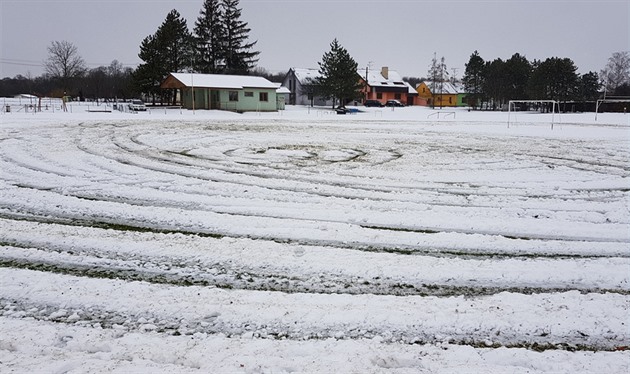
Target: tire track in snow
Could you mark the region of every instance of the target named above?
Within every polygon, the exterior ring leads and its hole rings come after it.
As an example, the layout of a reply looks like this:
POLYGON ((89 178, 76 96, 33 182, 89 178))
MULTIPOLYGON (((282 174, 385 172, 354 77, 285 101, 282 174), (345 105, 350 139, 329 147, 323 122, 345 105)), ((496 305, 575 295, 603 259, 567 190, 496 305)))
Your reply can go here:
MULTIPOLYGON (((628 200, 628 189, 614 184, 597 189, 600 174, 627 177, 627 153, 619 146, 620 156, 609 162, 590 162, 589 154, 599 152, 568 140, 545 140, 542 147, 524 137, 505 142, 481 135, 470 136, 466 144, 452 136, 404 134, 391 141, 392 147, 374 146, 377 150, 396 149, 400 158, 355 169, 355 162, 318 163, 309 168, 279 163, 268 155, 261 163, 245 164, 228 153, 216 159, 205 157, 194 136, 177 134, 184 126, 130 123, 121 126, 104 124, 83 126, 78 136, 71 127, 27 130, 38 137, 20 134, 2 141, 20 152, 14 154, 3 147, 1 163, 12 171, 2 175, 3 218, 46 223, 38 228, 53 244, 2 234, 0 308, 4 317, 162 334, 219 334, 276 339, 379 339, 415 344, 450 342, 478 347, 524 347, 532 349, 609 350, 628 345, 627 326, 621 322, 628 311, 628 282, 621 279, 610 287, 579 287, 621 268, 629 255, 626 249, 598 254, 601 243, 567 239, 564 235, 550 236, 561 245, 545 247, 555 241, 519 235, 522 229, 500 237, 469 230, 450 242, 465 242, 479 235, 484 243, 496 240, 509 243, 501 254, 486 250, 438 249, 425 244, 391 245, 388 240, 407 233, 423 240, 444 234, 445 226, 421 225, 411 218, 397 223, 323 218, 319 222, 348 224, 345 230, 360 228, 367 235, 389 236, 381 242, 367 237, 362 241, 325 240, 330 236, 304 236, 238 232, 236 228, 187 225, 184 214, 169 222, 150 215, 134 216, 137 211, 154 209, 167 218, 178 203, 157 192, 166 187, 171 193, 201 200, 212 193, 245 198, 258 195, 270 206, 290 197, 290 207, 340 206, 351 211, 367 205, 366 212, 379 216, 388 211, 384 204, 403 205, 411 212, 421 212, 416 203, 442 209, 449 204, 473 212, 486 205, 489 217, 509 217, 498 212, 513 205, 523 210, 518 214, 533 215, 550 205, 556 208, 541 213, 568 212, 552 222, 601 222, 614 205, 628 200), (547 278, 512 278, 502 287, 496 285, 503 273, 494 267, 486 279, 455 284, 424 280, 411 270, 400 277, 370 277, 336 271, 335 265, 352 259, 372 270, 382 265, 378 260, 392 255, 400 268, 423 256, 399 256, 411 253, 447 257, 452 265, 443 269, 459 275, 468 269, 474 277, 470 264, 484 264, 480 257, 503 266, 513 257, 532 273, 545 256, 558 262, 542 271, 547 278), (247 266, 243 261, 177 261, 177 251, 208 238, 255 238, 243 247, 251 253, 260 246, 278 242, 281 251, 290 245, 321 246, 315 253, 331 262, 321 271, 306 271, 293 264, 287 267, 247 266), (155 235, 163 231, 190 239, 184 246, 171 248, 168 257, 147 255, 149 244, 141 241, 135 255, 104 251, 87 244, 70 245, 50 231, 55 221, 82 229, 101 226, 114 235, 127 232, 155 235), (144 194, 156 193, 157 199, 136 199, 126 191, 135 184, 142 185, 144 194), (475 178, 477 173, 512 175, 521 172, 525 179, 475 178), (16 194, 18 203, 9 198, 13 185, 35 189, 36 194, 16 194), (577 267, 583 262, 587 280, 568 275, 567 266, 577 267), (427 155, 414 150, 414 142, 435 144, 427 155), (558 272, 565 287, 558 287, 545 280, 558 272), (574 251, 567 246, 593 245, 590 251, 574 251), (101 182, 109 179, 116 188, 104 192, 101 182), (530 251, 514 251, 514 247, 527 241, 530 251), (598 261, 616 266, 593 270, 598 261), (200 185, 214 191, 190 194, 200 185), (541 152, 548 144, 559 146, 556 151, 541 152), (350 248, 348 258, 331 256, 350 248), (576 160, 560 159, 570 151, 576 160), (186 156, 177 149, 194 150, 186 156), (75 158, 65 161, 63 151, 75 158), (458 180, 464 172, 471 180, 458 180), (560 185, 555 191, 548 181, 560 185), (83 198, 85 205, 73 204, 83 198), (379 310, 383 319, 373 317, 379 310), (56 206, 48 206, 47 196, 56 206)), ((257 138, 242 130, 226 148, 247 150, 260 144, 257 138)), ((358 149, 370 153, 365 138, 350 146, 321 137, 313 142, 333 149, 358 149)), ((299 218, 268 211, 238 215, 248 222, 263 218, 276 222, 299 218)), ((373 130, 372 140, 386 141, 387 131, 373 130)), ((275 139, 266 148, 290 144, 275 139)), ((269 124, 259 131, 274 131, 280 128, 269 124)), ((614 223, 627 224, 622 212, 614 223)), ((216 134, 229 125, 208 129, 216 134)), ((236 215, 221 212, 221 219, 236 215)), ((602 247, 628 243, 623 240, 602 247)), ((302 222, 318 221, 307 216, 302 222)), ((431 266, 416 266, 429 272, 431 266)), ((220 213, 208 208, 198 211, 220 213)))
POLYGON ((266 291, 288 293, 323 294, 372 295, 442 297, 464 296, 471 297, 489 296, 507 292, 527 295, 576 291, 583 293, 592 293, 630 295, 630 290, 625 289, 579 288, 572 286, 563 288, 557 287, 540 287, 516 286, 502 287, 486 285, 459 286, 455 285, 417 283, 405 283, 384 279, 345 278, 329 274, 320 274, 308 278, 296 276, 290 277, 278 274, 258 274, 256 269, 241 272, 229 269, 223 264, 207 269, 208 273, 194 272, 187 274, 181 270, 173 272, 145 269, 146 263, 141 268, 121 265, 96 266, 97 265, 56 261, 35 260, 8 258, 4 254, 0 259, 0 267, 4 268, 29 270, 97 279, 113 279, 127 281, 137 281, 174 286, 192 286, 213 287, 229 290, 266 291))
POLYGON ((401 256, 393 254, 365 254, 338 248, 266 243, 245 239, 214 239, 191 235, 120 231, 18 222, 0 221, 0 228, 8 229, 1 241, 0 266, 21 268, 90 277, 145 281, 178 285, 199 285, 234 289, 269 290, 290 293, 302 292, 318 293, 443 296, 460 295, 487 295, 507 291, 526 294, 575 290, 587 292, 630 294, 629 280, 625 270, 630 263, 627 258, 614 257, 602 258, 544 258, 537 256, 520 259, 507 257, 503 259, 463 258, 441 258, 429 256, 401 256), (251 250, 243 258, 243 248, 259 247, 258 251, 251 250), (458 272, 448 275, 452 266, 458 267, 458 272), (361 267, 347 266, 344 262, 349 264, 361 262, 361 267), (564 269, 560 275, 551 275, 556 269, 564 269), (329 259, 325 263, 317 260, 324 255, 329 259), (608 274, 607 278, 599 275, 605 270, 608 274), (46 234, 35 235, 34 231, 46 234), (340 265, 331 266, 329 262, 340 265))
POLYGON ((384 343, 400 343, 414 345, 438 344, 443 343, 471 346, 477 348, 525 348, 540 352, 548 350, 589 351, 616 351, 624 342, 617 339, 600 339, 593 343, 589 336, 577 330, 573 336, 550 336, 546 330, 537 330, 532 336, 521 339, 500 337, 501 331, 483 331, 490 337, 482 338, 469 334, 450 334, 446 336, 434 331, 410 330, 389 330, 357 327, 346 330, 307 329, 279 324, 271 325, 247 321, 242 323, 224 323, 219 320, 220 314, 211 314, 198 319, 186 320, 173 316, 166 318, 153 314, 149 311, 131 314, 122 313, 118 311, 91 307, 86 310, 82 307, 70 308, 54 304, 27 303, 22 300, 0 298, 0 315, 4 317, 26 319, 102 329, 115 329, 121 333, 126 332, 154 333, 177 336, 214 335, 220 334, 228 338, 246 338, 305 341, 314 340, 343 340, 376 339, 384 343))
MULTIPOLYGON (((198 164, 188 162, 190 155, 183 158, 173 159, 166 157, 164 153, 176 156, 181 156, 181 152, 175 152, 167 150, 156 149, 152 149, 151 146, 137 140, 131 139, 132 143, 140 147, 128 147, 119 142, 128 138, 120 138, 115 144, 130 155, 139 155, 140 153, 149 159, 160 162, 173 162, 175 166, 194 167, 199 167, 203 170, 216 170, 234 174, 262 178, 251 185, 265 185, 265 180, 275 179, 283 181, 292 180, 309 183, 328 185, 332 187, 345 187, 352 190, 360 190, 364 189, 370 192, 390 192, 401 189, 399 186, 391 186, 384 190, 378 189, 374 189, 374 185, 363 187, 364 184, 332 184, 324 183, 320 180, 316 181, 295 176, 295 170, 291 170, 291 174, 284 173, 280 175, 257 172, 252 172, 242 168, 235 169, 234 167, 226 166, 225 162, 230 160, 214 160, 204 159, 212 162, 210 164, 206 163, 198 164)), ((464 195, 474 198, 480 196, 484 196, 484 194, 477 194, 473 192, 459 191, 455 191, 451 192, 449 188, 444 186, 432 188, 426 188, 414 186, 406 186, 403 188, 415 191, 419 191, 423 190, 447 194, 464 195)), ((360 195, 357 196, 344 194, 338 195, 323 193, 308 188, 296 191, 302 193, 313 193, 325 197, 336 197, 352 199, 356 198, 360 200, 367 197, 360 195)), ((185 177, 199 178, 199 175, 183 174, 179 174, 175 171, 167 171, 185 177)), ((271 189, 276 189, 292 191, 286 188, 286 182, 279 187, 275 186, 271 189)), ((265 164, 258 163, 254 165, 257 168, 267 168, 265 164)), ((153 171, 168 172, 165 170, 150 168, 149 170, 153 171)), ((226 180, 212 179, 208 179, 209 181, 222 182, 226 180)), ((563 196, 566 199, 571 199, 571 195, 563 196)), ((138 163, 137 167, 144 167, 138 163)), ((487 196, 498 196, 496 195, 488 194, 487 196)), ((536 198, 545 198, 543 195, 536 198)), ((242 183, 237 181, 232 181, 235 183, 242 183)), ((531 197, 524 194, 521 196, 531 197)))
POLYGON ((552 349, 583 350, 613 350, 628 343, 628 332, 619 331, 618 319, 628 302, 627 296, 566 293, 538 295, 516 295, 507 293, 480 298, 470 297, 434 298, 402 297, 388 303, 398 305, 393 310, 377 306, 380 301, 391 297, 374 295, 329 295, 320 300, 323 295, 289 294, 243 291, 228 291, 194 286, 185 288, 136 282, 122 282, 115 280, 83 280, 67 275, 50 275, 51 283, 41 284, 38 272, 0 269, 6 280, 4 289, 0 289, 0 312, 6 318, 27 318, 83 326, 120 329, 124 331, 154 332, 174 335, 223 334, 228 337, 245 336, 270 339, 310 340, 317 339, 377 339, 387 342, 400 342, 408 344, 447 343, 486 347, 522 347, 539 350, 552 349), (8 297, 10 290, 29 287, 30 293, 19 299, 8 297), (149 295, 159 295, 170 303, 156 303, 153 297, 137 299, 137 292, 149 295), (548 315, 548 325, 534 326, 530 318, 537 319, 548 315), (250 304, 255 311, 242 310, 241 303, 250 304), (578 319, 584 310, 594 310, 582 320, 578 319), (372 311, 365 310, 365 303, 374 305, 372 311), (605 308, 591 308, 604 302, 605 308), (340 318, 326 318, 332 314, 340 318))
MULTIPOLYGON (((525 235, 521 235, 517 233, 518 234, 506 234, 505 237, 510 237, 528 239, 537 238, 535 237, 529 237, 525 235)), ((421 227, 416 230, 435 231, 442 231, 432 227, 421 227)), ((457 192, 456 194, 466 195, 468 199, 477 197, 480 195, 468 194, 467 196, 466 192, 457 192)), ((498 234, 495 232, 471 231, 466 232, 463 233, 468 233, 477 232, 483 234, 498 234)), ((335 197, 329 194, 324 194, 318 193, 324 197, 335 197)), ((345 196, 340 197, 346 199, 353 199, 353 197, 345 196)), ((134 203, 128 200, 124 200, 125 203, 134 204, 134 203)), ((454 230, 446 230, 446 232, 458 232, 460 231, 454 230)), ((440 191, 444 192, 444 189, 434 189, 434 191, 440 191)), ((468 208, 474 207, 474 205, 468 204, 466 206, 468 208)), ((386 229, 398 229, 396 226, 391 228, 383 228, 386 229)), ((358 200, 363 199, 359 195, 358 200)), ((369 227, 367 224, 363 227, 369 227)), ((356 185, 351 187, 356 188, 356 185)), ((541 238, 546 239, 545 236, 541 238)), ((107 200, 106 198, 101 200, 107 200)), ((275 216, 271 218, 276 218, 275 216)))
MULTIPOLYGON (((268 241, 280 243, 348 249, 365 252, 398 254, 399 255, 419 255, 441 257, 481 258, 485 257, 498 259, 505 258, 523 258, 534 257, 566 259, 573 258, 606 258, 611 256, 625 258, 630 257, 628 251, 615 249, 609 250, 602 254, 592 250, 578 251, 548 252, 544 250, 537 250, 536 246, 540 244, 551 244, 573 242, 577 245, 588 245, 617 244, 622 246, 626 243, 621 240, 606 240, 602 241, 598 238, 588 239, 583 238, 568 240, 543 237, 533 238, 523 236, 484 234, 476 232, 463 233, 442 231, 442 233, 461 234, 463 242, 468 235, 474 236, 485 235, 517 242, 528 242, 528 248, 517 251, 506 245, 505 249, 497 248, 490 249, 470 247, 460 248, 454 248, 435 246, 400 244, 381 244, 372 242, 348 241, 344 240, 305 238, 294 238, 275 236, 270 234, 258 235, 247 233, 241 234, 224 230, 213 230, 183 227, 179 224, 175 226, 168 224, 133 220, 109 219, 102 217, 91 219, 81 215, 66 216, 60 215, 53 217, 38 211, 30 212, 21 208, 18 214, 10 208, 0 206, 0 219, 53 224, 59 224, 90 228, 99 228, 122 231, 146 232, 170 234, 179 234, 203 237, 220 238, 250 239, 260 241, 268 241)), ((377 230, 413 233, 423 236, 439 234, 440 231, 381 227, 377 230)), ((363 227, 369 231, 374 227, 363 227)))

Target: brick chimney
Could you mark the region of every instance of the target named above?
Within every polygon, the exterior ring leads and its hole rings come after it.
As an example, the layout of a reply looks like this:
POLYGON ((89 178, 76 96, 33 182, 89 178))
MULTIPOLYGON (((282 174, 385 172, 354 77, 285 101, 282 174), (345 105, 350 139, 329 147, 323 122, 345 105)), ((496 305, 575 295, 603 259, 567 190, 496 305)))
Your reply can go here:
POLYGON ((384 66, 381 70, 381 74, 385 79, 389 79, 388 76, 388 71, 389 73, 388 67, 384 66))

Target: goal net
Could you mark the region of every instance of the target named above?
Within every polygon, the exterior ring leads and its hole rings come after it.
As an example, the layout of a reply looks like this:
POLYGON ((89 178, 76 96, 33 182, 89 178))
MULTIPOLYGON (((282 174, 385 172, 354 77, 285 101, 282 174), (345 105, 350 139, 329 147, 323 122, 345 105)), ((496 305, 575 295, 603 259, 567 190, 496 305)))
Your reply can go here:
MULTIPOLYGON (((559 102, 554 100, 510 100, 508 104, 508 127, 509 129, 512 118, 513 113, 511 112, 517 112, 519 108, 518 104, 525 104, 524 106, 529 110, 533 107, 537 110, 550 110, 552 115, 551 126, 552 130, 555 122, 556 112, 558 116, 558 120, 560 119, 559 106, 559 102)), ((514 118, 516 118, 516 114, 514 113, 514 118)))

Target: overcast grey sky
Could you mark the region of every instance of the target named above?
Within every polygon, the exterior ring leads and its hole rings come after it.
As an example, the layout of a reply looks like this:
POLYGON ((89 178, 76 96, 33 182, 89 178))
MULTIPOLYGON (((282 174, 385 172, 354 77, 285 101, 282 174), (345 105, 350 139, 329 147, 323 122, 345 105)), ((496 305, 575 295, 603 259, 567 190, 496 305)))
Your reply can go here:
MULTIPOLYGON (((426 76, 433 55, 444 56, 447 67, 461 77, 471 54, 477 49, 484 60, 507 59, 517 52, 531 60, 552 57, 568 57, 574 61, 580 73, 601 70, 613 52, 630 50, 630 0, 478 0, 241 0, 242 20, 249 23, 251 40, 257 40, 256 50, 261 51, 259 66, 273 72, 285 72, 291 67, 315 67, 336 37, 361 67, 370 66, 376 69, 385 65, 405 76, 426 76)), ((79 53, 91 68, 108 65, 115 59, 132 68, 142 61, 137 57, 142 39, 155 32, 170 10, 177 9, 192 30, 204 0, 0 0, 1 33, 0 77, 13 77, 18 74, 36 76, 43 74, 42 62, 47 58, 47 48, 53 40, 66 40, 77 46, 79 53)))

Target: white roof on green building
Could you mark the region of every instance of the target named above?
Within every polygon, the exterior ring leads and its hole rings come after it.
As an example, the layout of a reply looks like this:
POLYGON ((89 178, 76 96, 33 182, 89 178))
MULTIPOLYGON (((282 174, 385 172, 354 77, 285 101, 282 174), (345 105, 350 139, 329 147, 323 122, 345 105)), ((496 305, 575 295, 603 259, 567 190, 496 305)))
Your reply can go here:
POLYGON ((261 88, 276 89, 277 85, 262 77, 254 76, 231 75, 211 74, 184 73, 171 73, 172 76, 187 87, 211 88, 218 89, 233 89, 256 88, 261 88))

